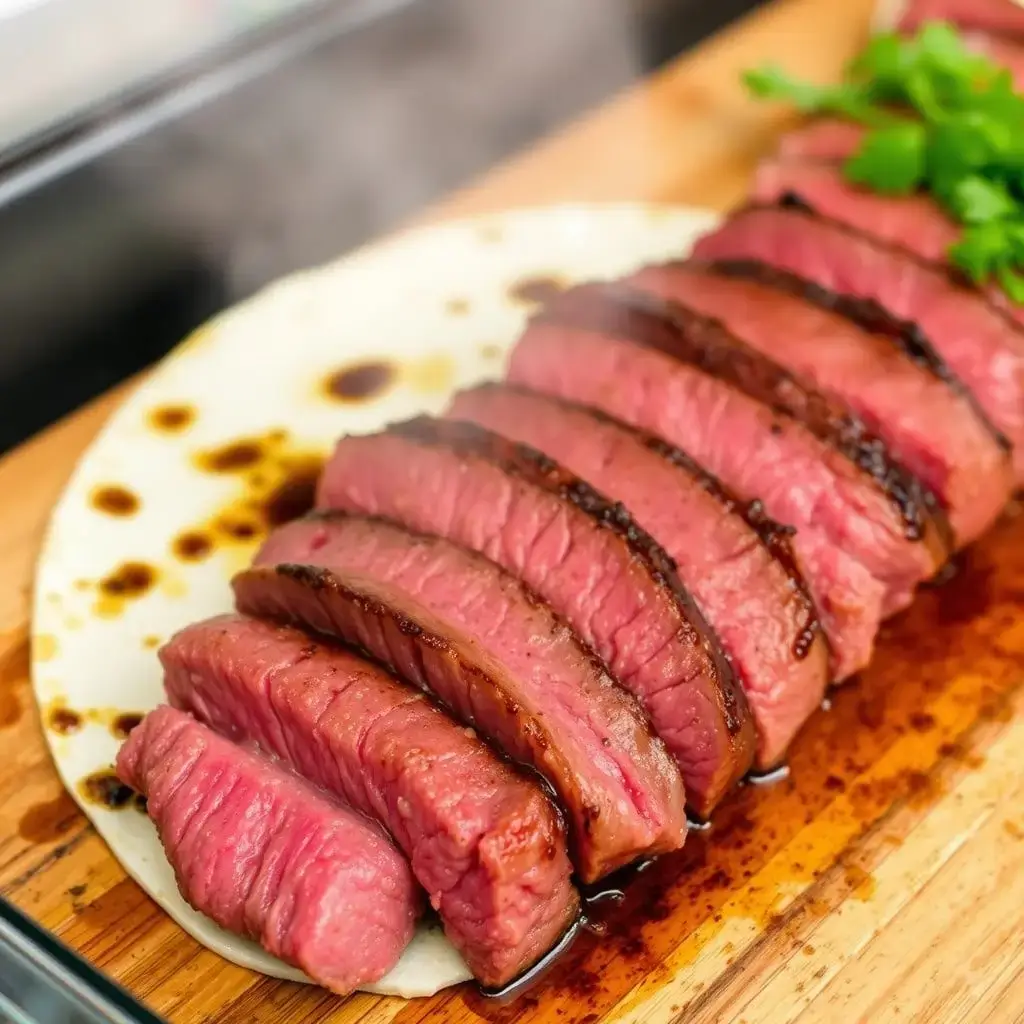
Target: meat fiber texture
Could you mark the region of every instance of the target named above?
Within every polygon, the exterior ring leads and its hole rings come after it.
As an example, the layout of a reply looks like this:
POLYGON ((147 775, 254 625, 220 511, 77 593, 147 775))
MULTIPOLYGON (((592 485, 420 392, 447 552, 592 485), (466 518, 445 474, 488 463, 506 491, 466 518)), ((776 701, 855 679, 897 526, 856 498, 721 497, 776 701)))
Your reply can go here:
POLYGON ((553 947, 575 920, 579 899, 571 884, 564 834, 555 809, 540 790, 420 694, 349 651, 311 640, 303 633, 232 614, 193 625, 178 633, 160 652, 169 700, 237 741, 254 742, 306 778, 383 824, 409 859, 414 874, 438 912, 447 935, 482 984, 499 988, 520 974, 553 947))
POLYGON ((916 30, 929 21, 947 21, 966 29, 974 29, 1024 39, 1024 9, 1014 0, 910 0, 899 22, 899 27, 904 30, 916 30))
POLYGON ((1009 498, 1014 477, 1008 452, 961 382, 949 379, 949 367, 925 365, 918 348, 908 353, 905 332, 899 323, 890 324, 896 332, 873 332, 827 306, 841 304, 832 294, 823 294, 808 281, 773 270, 763 264, 711 266, 689 263, 647 268, 631 278, 629 282, 718 319, 744 341, 850 406, 887 444, 891 452, 940 498, 960 546, 975 540, 995 522, 1009 498))
POLYGON ((320 984, 342 995, 381 978, 392 968, 411 939, 423 900, 407 862, 380 827, 261 755, 237 747, 181 711, 162 706, 146 716, 121 749, 116 766, 121 780, 147 797, 147 805, 186 901, 228 930, 258 941, 269 953, 296 966, 320 984))
MULTIPOLYGON (((860 142, 861 130, 833 135, 827 124, 792 135, 790 145, 800 149, 802 137, 809 142, 812 154, 817 138, 826 150, 826 160, 787 158, 765 161, 759 168, 755 181, 754 198, 765 203, 796 200, 821 214, 907 250, 927 261, 948 265, 950 247, 962 237, 964 227, 952 220, 932 198, 925 194, 902 197, 887 196, 852 184, 844 177, 841 161, 846 145, 851 153, 860 142), (833 144, 840 155, 828 158, 826 149, 833 144)), ((992 283, 982 288, 989 300, 1019 323, 1024 322, 1024 307, 1014 304, 998 284, 992 283)), ((1023 47, 1017 58, 1024 58, 1023 47)))
POLYGON ((288 616, 357 644, 404 676, 436 694, 460 719, 490 739, 516 761, 534 768, 551 786, 571 822, 577 868, 585 881, 592 881, 639 858, 682 847, 686 833, 684 790, 680 775, 634 699, 614 683, 599 660, 551 610, 493 562, 442 539, 414 534, 387 521, 338 513, 296 521, 277 530, 256 558, 256 566, 292 563, 326 568, 340 584, 388 606, 385 612, 336 595, 332 586, 319 579, 288 616), (330 622, 321 621, 321 610, 331 608, 330 622), (386 635, 394 621, 399 624, 393 636, 386 635), (315 622, 304 609, 312 604, 315 622), (443 644, 446 656, 433 657, 443 644))
POLYGON ((777 765, 799 727, 819 705, 828 681, 828 652, 806 587, 793 562, 785 531, 762 516, 755 519, 681 451, 590 408, 564 402, 512 385, 485 385, 455 396, 450 415, 473 421, 547 453, 609 495, 627 505, 639 523, 665 547, 737 667, 758 731, 757 767, 763 771, 777 765))
MULTIPOLYGON (((591 286, 565 294, 536 319, 512 352, 510 379, 554 395, 592 405, 685 449, 744 500, 761 499, 771 517, 796 528, 795 547, 833 648, 836 674, 841 678, 866 664, 882 614, 908 603, 916 583, 941 563, 941 550, 908 539, 911 520, 923 538, 932 534, 919 499, 901 507, 880 483, 889 473, 883 453, 870 441, 863 453, 874 473, 860 469, 859 441, 852 454, 842 450, 857 431, 823 399, 733 337, 717 323, 677 310, 628 289, 591 286), (818 428, 832 435, 831 441, 817 436, 818 428)), ((896 473, 908 496, 916 485, 896 473)))
POLYGON ((519 578, 574 628, 607 664, 615 680, 644 703, 682 767, 689 805, 696 816, 704 817, 752 763, 755 741, 752 718, 727 658, 676 573, 670 558, 630 517, 627 509, 610 501, 574 474, 542 454, 470 424, 420 418, 378 435, 342 438, 321 479, 319 505, 387 517, 419 532, 441 536, 481 553, 519 578))
POLYGON ((970 389, 995 426, 1013 442, 1016 481, 1024 482, 1024 331, 976 290, 957 284, 947 273, 896 247, 881 242, 857 230, 799 207, 753 206, 739 212, 715 232, 699 241, 694 253, 701 259, 754 259, 800 275, 831 291, 874 300, 893 315, 916 323, 953 370, 970 389))

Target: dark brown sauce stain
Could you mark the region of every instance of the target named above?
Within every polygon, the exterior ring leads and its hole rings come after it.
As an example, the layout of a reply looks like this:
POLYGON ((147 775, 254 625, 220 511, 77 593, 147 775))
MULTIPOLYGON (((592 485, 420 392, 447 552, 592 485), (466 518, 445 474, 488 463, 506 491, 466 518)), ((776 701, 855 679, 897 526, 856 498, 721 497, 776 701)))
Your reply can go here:
POLYGON ((566 289, 568 283, 554 275, 539 275, 521 279, 510 287, 508 293, 510 299, 515 303, 532 306, 541 305, 551 300, 555 296, 566 289))
POLYGON ((396 367, 390 363, 381 361, 371 361, 340 369, 327 376, 322 388, 324 394, 331 399, 346 402, 364 402, 380 396, 394 383, 397 377, 396 367))
POLYGON ((192 406, 183 404, 160 406, 150 411, 147 418, 150 426, 161 432, 170 433, 180 433, 186 430, 194 423, 197 416, 196 410, 192 406))
POLYGON ((141 501, 131 490, 119 485, 107 485, 94 489, 90 497, 90 502, 93 508, 106 514, 119 517, 129 517, 135 514, 140 507, 141 501))
POLYGON ((126 712, 118 715, 114 718, 110 725, 110 731, 115 738, 121 740, 127 739, 130 734, 141 722, 144 716, 140 713, 130 713, 126 712))
POLYGON ((10 638, 10 645, 7 652, 0 661, 0 729, 11 728, 19 722, 23 713, 23 706, 18 692, 27 686, 31 662, 31 643, 27 632, 21 631, 10 638))
POLYGON ((47 716, 47 725, 50 730, 62 735, 70 735, 80 730, 84 724, 82 716, 74 710, 62 706, 58 706, 51 709, 47 716))
POLYGON ((172 551, 178 559, 188 562, 194 562, 203 560, 211 554, 214 548, 214 543, 208 535, 202 531, 190 530, 176 536, 172 543, 172 551))
POLYGON ((18 835, 26 841, 35 844, 45 844, 57 841, 73 827, 81 812, 67 793, 63 792, 53 800, 36 805, 24 813, 18 823, 18 835))
MULTIPOLYGON (((665 978, 699 952, 702 943, 730 916, 750 917, 766 930, 781 929, 786 919, 776 905, 780 893, 811 884, 838 863, 844 899, 869 899, 876 883, 851 852, 857 838, 898 805, 920 813, 943 797, 948 773, 976 769, 984 760, 971 746, 970 731, 983 722, 999 723, 1024 677, 1024 636, 1018 625, 1024 598, 1024 535, 1018 522, 1004 522, 973 551, 949 586, 923 591, 914 607, 889 624, 873 664, 852 684, 833 690, 830 711, 816 714, 795 742, 788 758, 790 775, 771 787, 742 786, 720 806, 708 831, 691 832, 684 850, 656 861, 623 886, 624 899, 587 907, 599 934, 586 930, 530 994, 543 1008, 544 1018, 572 1024, 601 1019, 640 982, 665 978), (829 807, 829 828, 804 829, 829 807), (783 851, 799 848, 790 860, 783 851)), ((499 1007, 466 985, 457 995, 476 1015, 501 1024, 531 1021, 534 1015, 522 1001, 499 1007)), ((835 909, 830 897, 814 898, 805 907, 818 918, 835 909)), ((396 1016, 397 1024, 415 1024, 412 1007, 396 1016)), ((889 849, 899 847, 902 836, 885 836, 889 849)), ((1024 837, 1024 826, 1010 825, 1024 837)))
POLYGON ((89 802, 111 810, 121 810, 130 804, 134 795, 132 790, 120 781, 112 769, 108 769, 95 772, 84 778, 78 783, 78 792, 89 802))

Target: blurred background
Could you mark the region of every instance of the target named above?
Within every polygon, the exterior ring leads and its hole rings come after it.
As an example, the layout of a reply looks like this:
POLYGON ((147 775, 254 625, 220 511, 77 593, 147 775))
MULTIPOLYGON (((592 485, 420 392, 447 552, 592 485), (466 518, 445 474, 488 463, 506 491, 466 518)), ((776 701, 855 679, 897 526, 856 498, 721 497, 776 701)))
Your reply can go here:
POLYGON ((209 314, 290 270, 331 258, 391 228, 429 203, 584 112, 690 47, 759 0, 0 0, 0 346, 0 452, 155 360, 209 314))

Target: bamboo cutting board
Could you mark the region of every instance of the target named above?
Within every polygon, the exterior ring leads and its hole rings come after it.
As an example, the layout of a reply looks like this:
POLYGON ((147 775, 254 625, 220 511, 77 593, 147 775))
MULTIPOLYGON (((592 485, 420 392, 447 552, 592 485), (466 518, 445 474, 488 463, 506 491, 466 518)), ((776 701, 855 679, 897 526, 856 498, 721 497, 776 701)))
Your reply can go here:
MULTIPOLYGON (((968 558, 951 584, 924 593, 911 611, 886 627, 874 666, 813 720, 793 750, 790 779, 741 790, 717 815, 713 832, 693 836, 681 855, 656 864, 633 883, 626 904, 600 916, 605 934, 587 934, 536 990, 510 1006, 495 1006, 465 986, 416 1003, 362 995, 342 1002, 317 990, 263 978, 228 964, 187 938, 124 874, 57 782, 28 693, 28 587, 41 529, 71 466, 120 397, 115 392, 0 461, 5 523, 0 542, 0 741, 7 756, 0 762, 0 884, 5 895, 173 1021, 417 1023, 421 1021, 569 1024, 646 1021, 844 1022, 1024 1020, 1024 518, 1016 508, 968 558)), ((782 125, 780 112, 752 106, 738 85, 739 70, 769 58, 816 78, 832 76, 866 36, 872 0, 780 0, 655 78, 430 213, 430 217, 558 200, 642 199, 724 207, 742 198, 750 170, 782 125)))

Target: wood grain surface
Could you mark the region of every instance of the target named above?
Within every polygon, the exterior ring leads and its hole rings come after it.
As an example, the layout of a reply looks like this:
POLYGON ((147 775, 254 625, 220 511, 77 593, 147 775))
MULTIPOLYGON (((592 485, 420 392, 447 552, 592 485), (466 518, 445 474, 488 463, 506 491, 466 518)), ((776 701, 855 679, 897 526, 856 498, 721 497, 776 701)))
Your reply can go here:
MULTIPOLYGON (((6 756, 0 764, 0 885, 4 894, 171 1020, 182 1022, 471 1022, 587 1024, 650 1021, 841 1022, 1024 1021, 1024 518, 1014 509, 945 587, 924 593, 911 611, 886 627, 875 664, 857 683, 840 690, 795 745, 790 778, 764 787, 746 787, 724 806, 711 833, 695 836, 682 855, 639 876, 625 906, 607 914, 605 936, 588 935, 533 993, 504 1008, 485 1001, 468 986, 415 1002, 361 995, 342 1002, 316 989, 268 980, 227 964, 184 935, 124 874, 56 780, 28 688, 28 598, 33 563, 46 517, 75 461, 130 384, 58 425, 0 461, 5 527, 0 538, 0 730, 6 756)), ((748 102, 737 82, 740 70, 770 57, 810 77, 831 78, 865 38, 872 0, 778 0, 690 56, 429 212, 424 220, 559 200, 638 199, 725 207, 743 197, 753 163, 772 145, 786 114, 748 102)))

